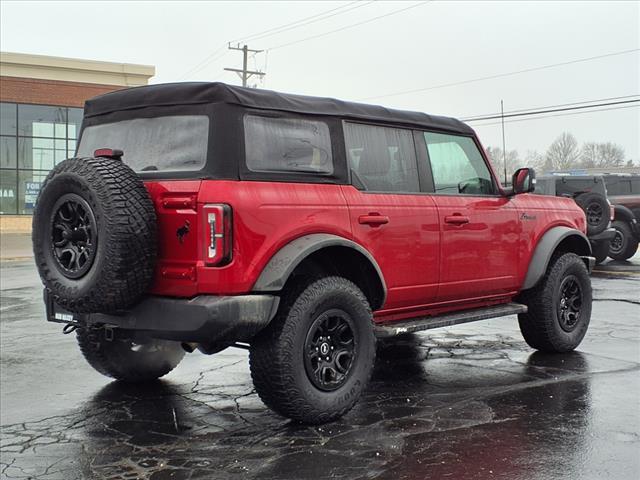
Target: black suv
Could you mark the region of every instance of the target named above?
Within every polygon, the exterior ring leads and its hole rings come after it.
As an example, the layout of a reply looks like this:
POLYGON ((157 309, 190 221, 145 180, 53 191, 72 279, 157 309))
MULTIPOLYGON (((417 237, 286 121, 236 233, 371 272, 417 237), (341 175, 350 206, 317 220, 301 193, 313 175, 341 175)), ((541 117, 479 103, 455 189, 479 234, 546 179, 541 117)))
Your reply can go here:
POLYGON ((611 220, 613 220, 613 208, 608 199, 607 190, 608 185, 602 175, 582 175, 578 176, 566 175, 547 175, 536 178, 535 194, 573 198, 585 213, 587 222, 587 235, 591 244, 593 255, 596 259, 596 263, 602 263, 610 254, 610 244, 616 237, 617 230, 611 227, 611 220))
POLYGON ((616 260, 626 260, 636 253, 640 239, 640 204, 640 174, 604 174, 603 178, 605 183, 609 201, 614 206, 615 214, 612 226, 616 231, 609 247, 608 256, 616 260))

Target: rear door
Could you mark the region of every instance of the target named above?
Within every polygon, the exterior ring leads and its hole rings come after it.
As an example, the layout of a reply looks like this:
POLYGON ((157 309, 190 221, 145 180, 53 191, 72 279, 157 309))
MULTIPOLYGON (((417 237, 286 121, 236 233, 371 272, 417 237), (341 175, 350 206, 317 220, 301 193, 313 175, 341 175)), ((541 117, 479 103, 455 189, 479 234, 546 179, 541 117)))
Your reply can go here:
POLYGON ((351 172, 352 185, 342 187, 348 205, 354 239, 373 255, 382 270, 388 289, 387 301, 377 316, 390 313, 407 314, 435 300, 437 294, 439 255, 439 235, 438 216, 435 204, 430 195, 420 193, 420 176, 416 156, 413 131, 405 129, 345 122, 344 127, 347 155, 351 172))
POLYGON ((431 168, 434 192, 433 198, 437 207, 441 233, 439 302, 480 299, 512 292, 517 288, 518 245, 520 228, 517 210, 508 197, 501 195, 484 157, 472 137, 430 132, 424 132, 421 141, 431 168))

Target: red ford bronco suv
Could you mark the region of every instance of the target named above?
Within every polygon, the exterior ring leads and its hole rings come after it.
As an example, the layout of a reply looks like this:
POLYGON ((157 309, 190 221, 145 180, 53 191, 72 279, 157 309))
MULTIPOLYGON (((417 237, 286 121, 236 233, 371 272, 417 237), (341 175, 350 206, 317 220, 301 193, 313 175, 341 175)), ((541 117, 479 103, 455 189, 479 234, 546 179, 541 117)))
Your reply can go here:
POLYGON ((44 291, 48 321, 65 323, 64 332, 76 331, 81 352, 97 371, 120 380, 140 383, 161 377, 176 367, 187 351, 212 354, 230 346, 247 348, 254 387, 265 404, 282 415, 302 422, 319 423, 336 419, 351 409, 366 386, 374 365, 376 338, 517 313, 522 336, 531 347, 548 352, 567 352, 579 346, 590 321, 592 294, 589 273, 593 264, 584 214, 572 199, 534 195, 534 171, 525 168, 515 172, 512 189, 503 191, 473 130, 459 120, 360 104, 210 83, 182 83, 140 87, 106 94, 87 101, 77 155, 55 166, 42 187, 33 219, 33 248, 44 291))

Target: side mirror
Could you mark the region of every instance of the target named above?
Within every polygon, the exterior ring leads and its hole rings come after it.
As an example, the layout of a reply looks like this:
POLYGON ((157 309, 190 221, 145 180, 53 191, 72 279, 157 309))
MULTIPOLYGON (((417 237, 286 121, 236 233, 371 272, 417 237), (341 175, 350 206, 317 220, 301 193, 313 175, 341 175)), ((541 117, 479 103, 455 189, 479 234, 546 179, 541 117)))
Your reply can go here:
POLYGON ((535 190, 535 173, 534 169, 530 168, 520 168, 513 174, 512 181, 513 195, 532 192, 535 190))

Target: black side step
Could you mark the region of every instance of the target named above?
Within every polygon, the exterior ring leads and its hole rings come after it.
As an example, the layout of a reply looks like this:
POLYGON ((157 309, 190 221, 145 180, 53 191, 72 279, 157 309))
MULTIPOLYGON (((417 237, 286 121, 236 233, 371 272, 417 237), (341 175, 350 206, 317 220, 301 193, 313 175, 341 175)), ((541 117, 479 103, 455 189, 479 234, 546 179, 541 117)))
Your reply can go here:
POLYGON ((408 333, 465 323, 498 317, 527 312, 527 306, 522 304, 514 303, 510 303, 493 306, 461 311, 434 316, 421 317, 412 319, 375 325, 374 328, 375 335, 379 338, 391 337, 403 333, 408 333))

